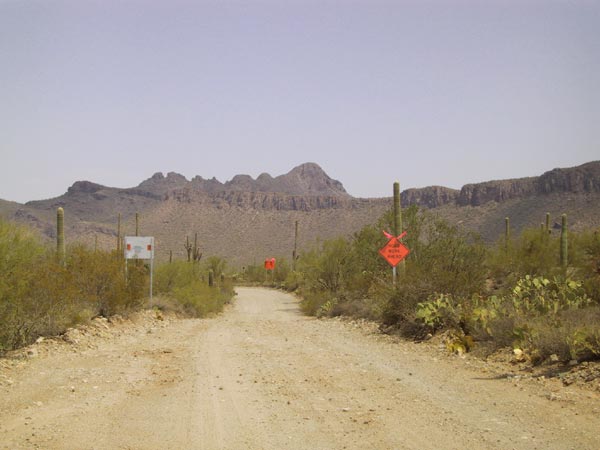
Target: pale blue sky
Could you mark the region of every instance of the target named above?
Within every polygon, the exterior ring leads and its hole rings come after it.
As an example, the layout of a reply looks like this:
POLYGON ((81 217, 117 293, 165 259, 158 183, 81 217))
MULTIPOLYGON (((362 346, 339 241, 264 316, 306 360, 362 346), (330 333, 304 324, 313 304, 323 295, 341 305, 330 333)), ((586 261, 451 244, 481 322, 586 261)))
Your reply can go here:
POLYGON ((111 186, 131 187, 158 171, 226 180, 239 173, 281 175, 302 162, 318 162, 331 177, 340 180, 352 195, 362 197, 390 196, 393 181, 400 181, 402 189, 436 184, 457 188, 469 182, 535 175, 556 167, 566 167, 600 159, 600 1, 471 0, 466 1, 178 1, 0 0, 0 199, 22 201, 60 196, 76 180, 88 180, 111 186))

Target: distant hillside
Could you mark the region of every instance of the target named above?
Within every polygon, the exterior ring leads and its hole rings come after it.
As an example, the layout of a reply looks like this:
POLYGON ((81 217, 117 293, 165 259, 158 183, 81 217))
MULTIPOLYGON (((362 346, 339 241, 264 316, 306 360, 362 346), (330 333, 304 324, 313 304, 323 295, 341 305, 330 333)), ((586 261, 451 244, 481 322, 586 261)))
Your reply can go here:
MULTIPOLYGON (((351 197, 340 182, 329 177, 317 164, 309 163, 296 167, 286 174, 275 177, 262 173, 256 180, 247 175, 238 175, 225 183, 197 176, 190 180, 177 173, 157 173, 135 187, 124 189, 103 186, 89 181, 77 181, 61 196, 52 199, 28 202, 24 205, 0 200, 0 214, 35 227, 45 236, 52 239, 55 234, 54 224, 56 207, 65 208, 68 240, 93 243, 95 238, 106 248, 115 248, 117 214, 122 213, 123 233, 133 234, 135 213, 140 212, 142 234, 156 236, 159 259, 166 259, 171 250, 176 258, 184 257, 184 239, 198 232, 204 255, 216 254, 227 258, 234 264, 240 265, 262 260, 266 256, 291 256, 295 220, 300 223, 300 247, 307 248, 317 240, 350 235, 364 226, 375 222, 392 204, 391 198, 373 199, 359 199, 351 197)), ((415 205, 428 209, 458 225, 478 232, 491 243, 503 230, 505 216, 509 216, 516 231, 526 226, 538 226, 548 211, 557 222, 561 213, 567 212, 572 229, 600 226, 600 162, 592 162, 573 168, 552 170, 536 177, 468 184, 457 190, 436 186, 402 191, 402 206, 415 205)))
POLYGON ((7 217, 12 215, 17 210, 22 206, 19 203, 15 202, 8 201, 0 199, 0 216, 5 216, 7 217))

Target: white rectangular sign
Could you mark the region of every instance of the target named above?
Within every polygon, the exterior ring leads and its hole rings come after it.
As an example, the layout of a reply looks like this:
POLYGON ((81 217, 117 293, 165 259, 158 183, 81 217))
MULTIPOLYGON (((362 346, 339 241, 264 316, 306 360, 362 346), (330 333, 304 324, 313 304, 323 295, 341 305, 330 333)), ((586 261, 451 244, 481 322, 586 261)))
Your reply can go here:
POLYGON ((126 259, 141 259, 152 260, 154 255, 154 237, 128 236, 124 236, 124 250, 126 259))

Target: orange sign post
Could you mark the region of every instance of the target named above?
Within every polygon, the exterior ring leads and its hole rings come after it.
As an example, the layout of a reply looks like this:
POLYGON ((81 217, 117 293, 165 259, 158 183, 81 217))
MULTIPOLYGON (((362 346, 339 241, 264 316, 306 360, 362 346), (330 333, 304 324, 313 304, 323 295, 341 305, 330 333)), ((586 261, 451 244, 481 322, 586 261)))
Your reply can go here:
POLYGON ((275 264, 276 261, 274 257, 269 259, 265 259, 264 265, 265 271, 266 269, 265 276, 265 281, 268 281, 268 272, 271 271, 271 274, 272 282, 274 282, 274 278, 275 264))
POLYGON ((392 267, 396 267, 411 251, 401 243, 397 237, 392 237, 384 247, 379 250, 379 252, 386 260, 392 267))
POLYGON ((394 285, 396 276, 395 275, 396 267, 411 251, 399 241, 408 233, 406 231, 396 237, 384 231, 384 235, 388 238, 388 242, 379 251, 382 257, 393 267, 394 275, 394 285))

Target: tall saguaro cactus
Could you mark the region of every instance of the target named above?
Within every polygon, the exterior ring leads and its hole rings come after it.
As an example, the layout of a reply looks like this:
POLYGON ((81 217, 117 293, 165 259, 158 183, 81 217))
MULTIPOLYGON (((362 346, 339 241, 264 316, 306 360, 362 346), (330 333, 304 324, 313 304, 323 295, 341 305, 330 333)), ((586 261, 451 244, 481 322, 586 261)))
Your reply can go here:
POLYGON ((510 219, 509 217, 505 217, 505 250, 507 254, 509 250, 510 234, 510 219))
POLYGON ((192 255, 194 263, 198 262, 201 260, 202 256, 202 252, 200 252, 200 249, 197 242, 198 242, 198 234, 196 231, 194 238, 194 244, 193 253, 192 255))
POLYGON ((120 253, 122 249, 121 246, 121 213, 118 213, 117 233, 117 247, 116 245, 117 254, 121 254, 120 253))
POLYGON ((298 257, 297 252, 298 231, 299 222, 296 219, 295 224, 294 243, 294 247, 292 257, 292 270, 296 272, 296 261, 298 257))
POLYGON ((567 215, 562 213, 561 222, 560 249, 560 261, 561 267, 566 268, 568 264, 568 248, 567 225, 567 215))
POLYGON ((187 254, 187 258, 188 262, 192 262, 197 263, 202 257, 202 253, 197 243, 198 239, 198 235, 199 234, 195 233, 194 242, 193 246, 189 241, 189 236, 186 236, 186 242, 184 245, 187 254))
MULTIPOLYGON (((402 215, 401 206, 400 191, 400 187, 399 182, 394 182, 393 186, 394 206, 393 210, 394 216, 394 236, 397 236, 401 234, 403 230, 402 215)), ((405 272, 405 262, 403 259, 398 265, 402 274, 406 273, 405 272)), ((396 273, 394 269, 394 285, 396 281, 396 273)))
POLYGON ((65 242, 64 231, 64 210, 61 206, 57 210, 57 254, 60 264, 65 264, 66 254, 65 242))
POLYGON ((542 241, 545 241, 547 237, 547 234, 545 230, 545 226, 544 223, 540 223, 540 234, 542 241))

